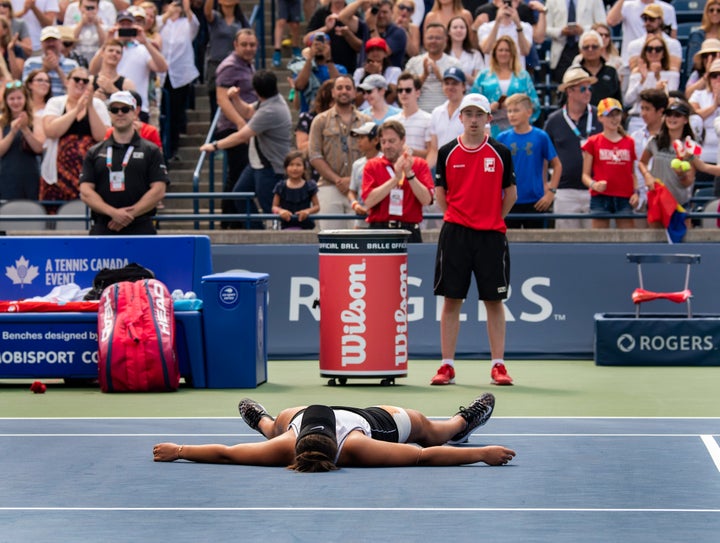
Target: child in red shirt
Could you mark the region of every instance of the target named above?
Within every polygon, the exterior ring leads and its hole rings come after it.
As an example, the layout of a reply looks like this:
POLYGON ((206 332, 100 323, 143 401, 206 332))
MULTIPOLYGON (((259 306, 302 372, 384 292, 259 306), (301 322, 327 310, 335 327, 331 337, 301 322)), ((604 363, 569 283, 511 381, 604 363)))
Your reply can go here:
MULTIPOLYGON (((598 105, 598 117, 603 127, 603 132, 592 136, 582 145, 583 155, 583 170, 582 181, 591 190, 590 212, 624 215, 630 215, 638 200, 637 190, 637 181, 634 171, 634 164, 637 158, 633 139, 627 135, 622 127, 622 105, 615 98, 605 98, 598 105)), ((634 219, 617 217, 615 221, 618 228, 634 228, 634 219)), ((592 218, 592 228, 609 228, 610 218, 592 218)))

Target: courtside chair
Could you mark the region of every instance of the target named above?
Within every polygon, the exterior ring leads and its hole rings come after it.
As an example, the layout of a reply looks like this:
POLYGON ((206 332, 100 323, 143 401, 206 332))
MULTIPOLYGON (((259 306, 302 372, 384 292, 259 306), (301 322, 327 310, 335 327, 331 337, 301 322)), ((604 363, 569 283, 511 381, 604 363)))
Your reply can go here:
POLYGON ((675 303, 685 303, 687 307, 687 317, 692 318, 691 303, 692 293, 689 287, 689 283, 691 266, 700 262, 702 256, 698 254, 627 254, 627 260, 638 265, 638 271, 639 287, 634 290, 632 294, 632 300, 636 308, 636 318, 640 318, 640 304, 654 300, 663 299, 671 301, 675 303), (646 290, 644 287, 642 264, 686 264, 686 270, 683 290, 672 292, 657 292, 646 290))
MULTIPOLYGON (((701 227, 709 229, 715 229, 720 227, 720 218, 716 217, 709 217, 701 219, 701 227)), ((705 204, 705 205, 701 213, 708 214, 717 214, 719 208, 720 200, 716 199, 705 204)))
POLYGON ((5 216, 42 215, 46 215, 46 211, 44 207, 36 201, 30 200, 11 200, 0 205, 0 232, 21 231, 43 231, 47 230, 47 222, 43 220, 16 221, 14 220, 1 220, 5 216))
POLYGON ((80 199, 65 202, 58 210, 56 215, 61 216, 80 216, 85 217, 85 220, 79 220, 57 221, 55 229, 62 231, 74 230, 75 231, 81 230, 83 231, 88 230, 88 208, 80 199))

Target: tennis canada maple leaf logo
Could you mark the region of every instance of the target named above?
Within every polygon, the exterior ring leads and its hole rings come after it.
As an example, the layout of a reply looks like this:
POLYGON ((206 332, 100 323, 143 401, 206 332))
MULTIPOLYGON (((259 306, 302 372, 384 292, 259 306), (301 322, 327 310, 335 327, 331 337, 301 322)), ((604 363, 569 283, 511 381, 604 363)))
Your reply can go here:
POLYGON ((15 262, 15 266, 6 266, 6 276, 12 280, 13 284, 18 284, 22 286, 26 284, 30 284, 39 274, 37 266, 30 266, 28 261, 23 255, 17 260, 15 262))

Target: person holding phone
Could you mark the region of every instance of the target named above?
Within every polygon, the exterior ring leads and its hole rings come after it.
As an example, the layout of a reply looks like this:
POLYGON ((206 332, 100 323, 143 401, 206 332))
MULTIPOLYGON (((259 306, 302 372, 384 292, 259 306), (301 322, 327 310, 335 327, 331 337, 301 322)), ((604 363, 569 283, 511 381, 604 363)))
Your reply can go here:
MULTIPOLYGON (((125 10, 119 12, 116 19, 116 25, 107 30, 109 39, 115 37, 125 46, 122 58, 117 66, 117 72, 122 76, 132 81, 142 98, 142 110, 139 118, 144 122, 149 122, 149 102, 148 91, 150 83, 150 73, 155 72, 167 72, 168 64, 164 56, 146 36, 143 25, 137 24, 134 15, 129 11, 125 10), (131 42, 133 46, 128 46, 131 42)), ((103 60, 102 49, 93 57, 89 67, 91 74, 98 74, 102 68, 103 60)))

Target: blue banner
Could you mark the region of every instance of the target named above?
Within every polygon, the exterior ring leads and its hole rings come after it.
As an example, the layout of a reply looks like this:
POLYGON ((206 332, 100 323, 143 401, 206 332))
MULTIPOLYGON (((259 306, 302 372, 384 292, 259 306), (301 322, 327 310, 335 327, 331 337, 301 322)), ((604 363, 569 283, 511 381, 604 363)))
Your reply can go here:
MULTIPOLYGON (((679 247, 663 244, 591 244, 511 243, 511 290, 505 305, 507 324, 506 353, 509 358, 593 358, 594 318, 595 313, 634 312, 631 293, 638 285, 637 265, 626 262, 626 253, 675 253, 679 247)), ((317 358, 319 350, 319 321, 318 246, 298 245, 220 245, 213 247, 213 267, 215 271, 238 269, 268 273, 270 277, 268 351, 271 358, 317 358)), ((435 252, 435 244, 410 244, 408 248, 408 308, 410 356, 416 358, 435 358, 439 356, 439 324, 442 299, 436 299, 432 292, 435 252)), ((690 286, 694 293, 693 308, 697 313, 711 313, 718 310, 714 300, 716 270, 720 268, 720 247, 716 244, 682 244, 682 252, 702 254, 702 262, 692 268, 690 286)), ((486 316, 473 285, 464 306, 457 350, 459 358, 487 357, 489 349, 485 326, 486 316)), ((645 269, 646 288, 658 291, 681 290, 686 267, 674 265, 656 265, 645 269)), ((661 300, 645 304, 647 311, 684 314, 685 306, 661 300)), ((374 295, 370 285, 368 295, 374 295)))

